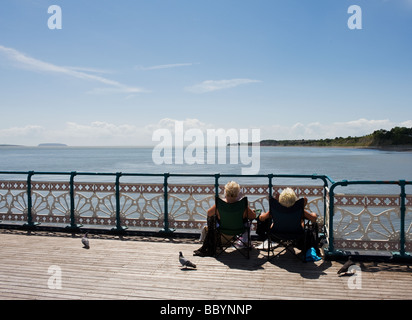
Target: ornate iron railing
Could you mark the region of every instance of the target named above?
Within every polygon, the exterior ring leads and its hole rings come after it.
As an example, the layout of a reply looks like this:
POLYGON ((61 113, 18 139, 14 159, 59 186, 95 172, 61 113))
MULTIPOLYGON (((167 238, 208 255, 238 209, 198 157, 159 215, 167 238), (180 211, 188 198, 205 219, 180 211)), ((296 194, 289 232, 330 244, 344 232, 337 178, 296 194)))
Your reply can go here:
POLYGON ((328 235, 328 253, 333 254, 339 254, 347 250, 366 251, 387 251, 396 256, 411 258, 412 248, 412 195, 406 195, 406 185, 412 185, 412 181, 401 180, 397 181, 348 181, 344 180, 333 184, 329 189, 325 229, 328 235), (364 187, 371 185, 388 185, 399 186, 400 193, 396 195, 378 194, 335 194, 335 189, 339 187, 346 187, 352 185, 360 185, 364 187))
POLYGON ((240 179, 249 181, 242 184, 242 194, 248 197, 250 208, 268 211, 268 198, 275 193, 280 193, 286 186, 277 184, 278 179, 310 181, 311 185, 287 185, 293 188, 299 197, 308 197, 308 209, 318 214, 319 224, 326 235, 327 241, 326 253, 330 255, 341 254, 348 250, 367 251, 388 251, 403 257, 409 257, 412 250, 412 196, 407 196, 404 188, 412 183, 407 181, 344 181, 336 182, 324 175, 287 175, 277 174, 259 175, 189 174, 89 173, 83 172, 0 172, 3 175, 25 176, 26 180, 0 180, 0 218, 3 224, 21 224, 30 229, 39 224, 43 226, 64 226, 72 230, 78 230, 82 227, 92 227, 98 229, 109 229, 119 232, 126 230, 160 230, 167 233, 176 229, 197 232, 206 222, 207 210, 213 205, 215 196, 224 193, 222 179, 240 179), (401 190, 400 195, 346 194, 336 194, 334 189, 353 184, 363 185, 372 184, 388 184, 399 185, 401 190), (78 176, 92 177, 103 176, 113 182, 91 182, 75 181, 78 176), (67 176, 66 181, 41 181, 41 176, 67 176), (170 183, 170 179, 188 180, 192 183, 170 183), (152 182, 134 182, 149 178, 152 182), (263 181, 258 184, 249 184, 249 182, 263 181), (207 180, 203 185, 197 180, 207 180))

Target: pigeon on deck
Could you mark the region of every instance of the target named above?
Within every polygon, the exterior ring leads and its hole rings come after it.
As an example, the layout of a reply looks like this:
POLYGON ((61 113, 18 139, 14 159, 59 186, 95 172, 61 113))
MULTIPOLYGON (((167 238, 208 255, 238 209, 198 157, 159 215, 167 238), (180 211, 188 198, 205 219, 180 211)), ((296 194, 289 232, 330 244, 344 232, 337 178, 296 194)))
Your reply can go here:
POLYGON ((349 255, 347 262, 345 262, 345 264, 338 270, 337 274, 346 274, 348 271, 350 267, 350 266, 355 265, 355 262, 352 261, 352 257, 350 256, 349 255))
POLYGON ((185 258, 183 256, 182 252, 179 252, 179 261, 183 267, 187 268, 188 267, 196 268, 196 265, 191 262, 185 258))
POLYGON ((83 248, 88 249, 90 248, 89 241, 88 237, 87 239, 88 232, 86 232, 81 240, 82 244, 84 245, 83 248))

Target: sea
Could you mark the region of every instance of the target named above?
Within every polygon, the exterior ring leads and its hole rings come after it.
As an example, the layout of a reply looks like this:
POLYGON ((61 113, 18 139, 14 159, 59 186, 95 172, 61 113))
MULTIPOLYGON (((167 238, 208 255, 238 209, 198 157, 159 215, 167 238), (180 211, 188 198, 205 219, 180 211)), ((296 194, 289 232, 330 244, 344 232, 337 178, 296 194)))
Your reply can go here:
MULTIPOLYGON (((204 154, 198 155, 197 159, 204 159, 203 163, 175 159, 173 153, 169 155, 168 161, 159 164, 159 154, 155 155, 155 149, 151 147, 70 147, 54 146, 36 147, 2 146, 0 150, 0 172, 25 172, 29 171, 42 172, 65 172, 114 173, 119 172, 126 173, 217 174, 238 175, 242 174, 242 169, 253 166, 251 162, 247 164, 238 157, 238 161, 231 161, 229 148, 215 150, 216 159, 215 163, 208 161, 207 154, 208 150, 204 150, 204 154), (226 151, 226 161, 219 163, 217 157, 219 153, 226 151)), ((335 181, 371 180, 375 181, 388 180, 394 181, 403 180, 412 181, 412 151, 393 151, 373 149, 305 147, 260 147, 258 157, 253 157, 253 165, 258 169, 254 174, 310 175, 315 174, 328 176, 335 181)), ((382 193, 399 194, 399 186, 392 186, 380 185, 359 185, 341 188, 334 191, 345 193, 382 193)), ((274 178, 274 184, 285 185, 323 185, 321 180, 294 178, 274 178)), ((169 183, 207 184, 214 184, 214 177, 187 177, 169 177, 169 183)), ((257 184, 267 184, 268 178, 222 177, 221 183, 231 180, 236 180, 240 183, 257 184)), ((132 182, 163 183, 163 177, 130 177, 121 177, 121 182, 132 182)), ((114 181, 114 176, 106 176, 78 175, 75 181, 85 181, 100 182, 114 181)), ((70 178, 66 175, 35 174, 32 180, 50 181, 66 181, 70 178)), ((27 175, 15 173, 9 174, 0 173, 0 180, 26 180, 27 175)), ((407 193, 412 195, 412 186, 407 186, 407 193)))

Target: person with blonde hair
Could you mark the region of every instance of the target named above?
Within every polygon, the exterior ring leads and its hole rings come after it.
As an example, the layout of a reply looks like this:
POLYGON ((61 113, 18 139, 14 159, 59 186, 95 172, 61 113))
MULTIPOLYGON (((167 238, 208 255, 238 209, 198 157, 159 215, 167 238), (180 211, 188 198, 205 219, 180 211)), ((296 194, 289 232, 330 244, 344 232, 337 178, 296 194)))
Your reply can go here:
POLYGON ((226 198, 228 197, 232 199, 237 199, 240 195, 241 197, 240 189, 240 185, 234 181, 229 181, 225 186, 225 188, 224 193, 226 198))
POLYGON ((279 203, 288 208, 294 205, 295 203, 298 199, 294 191, 289 187, 288 186, 279 196, 279 203))
MULTIPOLYGON (((202 247, 194 251, 194 255, 203 256, 213 256, 215 253, 216 245, 217 241, 221 243, 227 241, 224 239, 218 239, 216 233, 216 224, 220 219, 219 211, 216 207, 215 203, 207 212, 207 226, 203 227, 202 229, 200 241, 204 242, 203 243, 202 247)), ((224 192, 224 196, 223 200, 228 203, 234 203, 242 199, 241 188, 239 184, 234 181, 229 181, 225 186, 224 192)), ((251 220, 256 218, 256 213, 247 206, 243 214, 243 218, 251 220)))
MULTIPOLYGON (((281 193, 276 195, 276 198, 282 206, 286 208, 290 208, 299 200, 294 191, 290 187, 286 187, 281 193)), ((304 224, 304 219, 306 219, 314 223, 317 219, 317 215, 313 212, 309 212, 309 211, 305 209, 304 212, 304 217, 302 217, 302 228, 304 224)), ((265 221, 268 218, 270 217, 270 212, 268 211, 263 213, 257 218, 261 221, 265 221)), ((307 203, 307 199, 305 196, 304 199, 304 207, 305 207, 307 203)))
MULTIPOLYGON (((306 252, 304 252, 306 261, 316 261, 320 259, 317 255, 320 255, 319 247, 318 226, 316 222, 317 218, 316 214, 305 209, 307 202, 307 197, 300 198, 299 200, 292 188, 287 187, 283 190, 280 195, 276 195, 275 199, 278 201, 274 204, 278 211, 286 214, 290 213, 293 214, 298 210, 304 210, 301 219, 302 233, 304 229, 305 219, 311 221, 312 225, 307 227, 310 228, 304 234, 304 239, 301 239, 295 244, 298 249, 303 250, 305 247, 305 242, 310 249, 306 252)), ((267 234, 271 232, 274 228, 274 219, 273 221, 270 211, 261 214, 258 218, 257 234, 262 237, 267 237, 267 234)))
MULTIPOLYGON (((241 191, 240 185, 234 181, 229 181, 225 186, 224 193, 225 197, 226 198, 222 199, 228 203, 233 203, 243 198, 243 196, 240 191, 241 191)), ((256 216, 255 212, 248 207, 247 207, 244 213, 243 217, 251 220, 256 218, 256 216)), ((216 215, 218 219, 220 218, 218 210, 216 209, 216 205, 213 205, 207 212, 208 216, 212 216, 216 214, 216 215)))

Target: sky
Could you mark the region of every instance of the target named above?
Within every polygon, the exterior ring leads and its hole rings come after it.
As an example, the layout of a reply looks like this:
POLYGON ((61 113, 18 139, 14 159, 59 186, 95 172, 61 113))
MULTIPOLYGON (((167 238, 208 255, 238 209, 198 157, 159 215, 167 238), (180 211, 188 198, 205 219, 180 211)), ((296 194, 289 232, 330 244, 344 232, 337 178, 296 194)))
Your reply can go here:
POLYGON ((129 146, 154 145, 153 136, 158 129, 173 130, 178 120, 186 131, 190 129, 260 130, 260 139, 314 139, 365 135, 379 129, 390 129, 396 126, 412 127, 412 0, 315 0, 118 0, 5 0, 0 5, 0 144, 37 145, 41 143, 63 143, 73 146, 129 146), (362 10, 347 12, 351 5, 356 5, 362 10), (60 8, 60 12, 48 9, 55 4, 60 8), (357 29, 349 28, 350 22, 357 25, 357 29))

